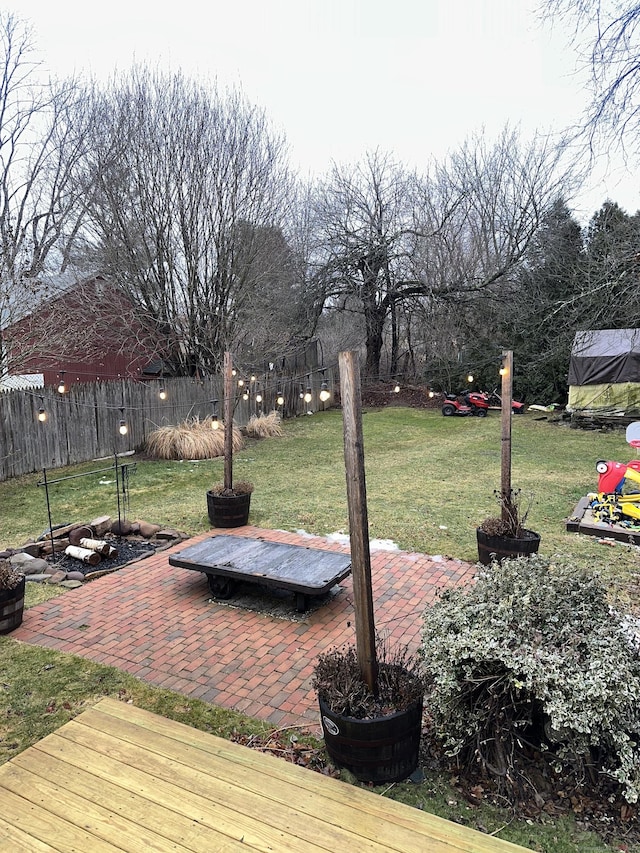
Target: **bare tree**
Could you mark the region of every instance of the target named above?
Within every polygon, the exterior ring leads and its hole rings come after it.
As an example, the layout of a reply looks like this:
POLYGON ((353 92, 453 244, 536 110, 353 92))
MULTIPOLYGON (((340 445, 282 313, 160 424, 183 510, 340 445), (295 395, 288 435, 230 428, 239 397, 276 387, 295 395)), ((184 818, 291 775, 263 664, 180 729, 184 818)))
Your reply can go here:
POLYGON ((287 248, 275 237, 286 210, 290 185, 284 140, 271 129, 263 112, 247 102, 239 91, 220 92, 215 85, 197 84, 178 73, 170 75, 137 66, 103 91, 93 90, 92 101, 96 118, 90 176, 97 189, 88 202, 89 225, 84 231, 84 251, 91 250, 99 266, 130 294, 142 316, 154 320, 165 345, 176 372, 191 375, 218 370, 224 351, 243 338, 241 324, 248 318, 251 299, 286 267, 287 260, 277 254, 287 248))
MULTIPOLYGON (((40 82, 34 44, 29 26, 14 15, 2 15, 0 19, 0 245, 0 371, 12 372, 11 326, 45 295, 48 275, 64 269, 69 241, 77 229, 82 216, 84 186, 78 181, 79 167, 86 150, 87 125, 79 105, 79 89, 75 83, 40 82)), ((24 347, 19 356, 25 357, 24 347)))
POLYGON ((366 155, 363 162, 354 166, 333 166, 328 179, 318 189, 315 212, 320 242, 316 256, 316 276, 323 286, 326 304, 341 311, 354 311, 362 316, 365 330, 366 363, 365 372, 369 377, 378 377, 386 322, 391 319, 392 347, 391 372, 395 372, 397 357, 397 324, 395 320, 397 302, 408 297, 413 283, 408 281, 408 259, 414 240, 414 218, 415 178, 384 153, 376 152, 366 155))
POLYGON ((593 147, 599 132, 615 140, 638 155, 637 133, 640 123, 640 4, 628 0, 620 2, 609 0, 544 0, 541 7, 543 16, 554 15, 573 24, 573 43, 582 51, 590 72, 592 99, 585 118, 584 129, 593 147))
MULTIPOLYGON (((335 167, 320 196, 319 218, 325 242, 323 267, 328 305, 358 313, 364 320, 367 374, 377 378, 385 339, 390 339, 390 373, 396 373, 400 363, 402 341, 412 340, 412 353, 405 353, 415 373, 415 351, 420 349, 420 329, 412 327, 414 313, 421 326, 445 302, 461 306, 486 293, 496 297, 508 291, 514 272, 523 259, 545 211, 568 182, 567 173, 561 170, 563 147, 541 138, 524 145, 516 132, 506 129, 493 145, 481 135, 472 138, 444 162, 433 166, 429 175, 410 174, 379 153, 368 156, 363 164, 348 169, 335 167)), ((459 339, 453 349, 463 347, 464 341, 459 339)), ((432 331, 422 340, 433 340, 432 331)))

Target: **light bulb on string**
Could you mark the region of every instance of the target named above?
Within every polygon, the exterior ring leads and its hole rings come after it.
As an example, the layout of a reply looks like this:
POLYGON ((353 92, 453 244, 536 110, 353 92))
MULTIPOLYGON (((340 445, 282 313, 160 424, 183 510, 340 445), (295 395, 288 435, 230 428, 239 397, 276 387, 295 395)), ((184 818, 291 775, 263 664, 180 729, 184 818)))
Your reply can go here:
POLYGON ((323 369, 321 374, 322 378, 319 395, 319 398, 322 403, 325 403, 331 396, 325 376, 325 369, 323 369))
POLYGON ((506 376, 508 372, 508 368, 503 364, 502 364, 499 369, 499 375, 503 377, 504 376, 506 376))
POLYGON ((64 376, 65 372, 63 369, 59 374, 59 380, 57 388, 58 393, 63 394, 66 392, 66 386, 64 380, 64 376))
POLYGON ((218 412, 218 400, 216 399, 212 401, 213 407, 212 419, 211 426, 213 430, 217 430, 220 428, 220 424, 218 412))
POLYGON ((242 395, 242 399, 245 401, 247 401, 249 399, 249 395, 248 391, 245 390, 242 395))
POLYGON ((159 391, 159 395, 160 400, 166 400, 167 396, 167 395, 166 391, 164 387, 161 387, 159 391))
POLYGON ((302 384, 300 384, 299 398, 302 399, 304 399, 305 394, 304 393, 304 389, 302 384))
POLYGON ((48 416, 46 411, 44 407, 44 400, 43 396, 40 396, 40 405, 37 416, 39 422, 43 423, 47 421, 48 416))
POLYGON ((435 396, 435 392, 433 390, 429 390, 428 394, 429 398, 433 398, 435 396))
POLYGON ((467 381, 468 383, 472 383, 474 379, 474 378, 473 374, 469 373, 467 376, 467 381))
POLYGON ((313 393, 312 390, 311 378, 311 374, 308 374, 307 378, 307 382, 306 389, 303 396, 303 400, 307 404, 311 402, 313 393))
POLYGON ((255 374, 251 374, 250 379, 251 382, 256 382, 256 378, 257 378, 255 374))
POLYGON ((244 385, 245 384, 243 379, 241 377, 238 381, 238 386, 242 388, 244 385))
POLYGON ((258 391, 255 397, 256 403, 261 403, 263 399, 263 397, 260 391, 258 391))
POLYGON ((283 406, 285 401, 281 390, 279 388, 276 400, 278 406, 283 406))
POLYGON ((394 393, 400 393, 400 389, 401 390, 399 383, 394 386, 394 393))
POLYGON ((120 410, 121 414, 121 418, 119 422, 119 431, 120 435, 125 436, 128 432, 128 426, 124 417, 124 407, 121 407, 120 410))

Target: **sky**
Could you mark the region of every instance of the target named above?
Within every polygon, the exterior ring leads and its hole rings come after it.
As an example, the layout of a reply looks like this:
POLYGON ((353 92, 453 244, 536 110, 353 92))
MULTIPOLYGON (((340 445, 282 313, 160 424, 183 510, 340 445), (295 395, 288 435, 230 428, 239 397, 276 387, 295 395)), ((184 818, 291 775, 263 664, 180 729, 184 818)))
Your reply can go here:
MULTIPOLYGON (((574 49, 569 46, 568 31, 557 22, 541 22, 535 13, 535 0, 334 0, 182 0, 166 5, 154 0, 113 0, 108 5, 66 0, 23 0, 4 7, 31 21, 43 64, 56 75, 80 73, 104 79, 138 61, 241 87, 249 100, 263 107, 272 123, 287 136, 292 164, 304 175, 323 175, 333 163, 355 163, 375 149, 390 152, 409 167, 425 168, 432 159, 441 159, 482 128, 491 139, 507 124, 519 127, 526 138, 536 133, 557 133, 579 121, 587 100, 585 74, 574 49)), ((571 204, 583 222, 609 197, 631 213, 640 208, 640 172, 628 172, 620 159, 600 155, 592 175, 571 204)))

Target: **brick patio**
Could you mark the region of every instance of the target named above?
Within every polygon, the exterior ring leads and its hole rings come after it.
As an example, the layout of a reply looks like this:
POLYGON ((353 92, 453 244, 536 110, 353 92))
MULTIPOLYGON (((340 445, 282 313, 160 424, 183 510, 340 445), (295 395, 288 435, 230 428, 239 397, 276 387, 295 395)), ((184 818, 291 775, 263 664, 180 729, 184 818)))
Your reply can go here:
MULTIPOLYGON (((168 555, 185 547, 182 543, 25 611, 23 624, 10 635, 16 640, 73 653, 96 662, 114 666, 156 686, 166 688, 279 725, 317 724, 317 698, 310 685, 313 667, 319 653, 355 639, 351 577, 341 583, 342 591, 325 605, 296 622, 212 602, 205 574, 169 566, 168 555)), ((372 554, 372 574, 377 631, 416 650, 420 640, 423 610, 441 587, 470 583, 477 567, 459 560, 414 553, 379 551, 372 554)), ((191 539, 189 545, 218 533, 233 534, 348 553, 348 548, 315 538, 249 526, 232 530, 213 530, 191 539)))

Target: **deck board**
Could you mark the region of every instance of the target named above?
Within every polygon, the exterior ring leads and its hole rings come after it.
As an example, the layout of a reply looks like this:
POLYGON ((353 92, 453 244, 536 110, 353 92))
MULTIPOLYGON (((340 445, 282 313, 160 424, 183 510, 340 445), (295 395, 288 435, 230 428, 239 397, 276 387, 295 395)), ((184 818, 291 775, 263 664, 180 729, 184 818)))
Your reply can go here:
POLYGON ((378 853, 514 853, 525 848, 482 834, 367 791, 111 699, 104 699, 0 768, 0 800, 3 804, 0 826, 0 851, 111 853, 115 851, 174 851, 180 853, 271 851, 378 853))

